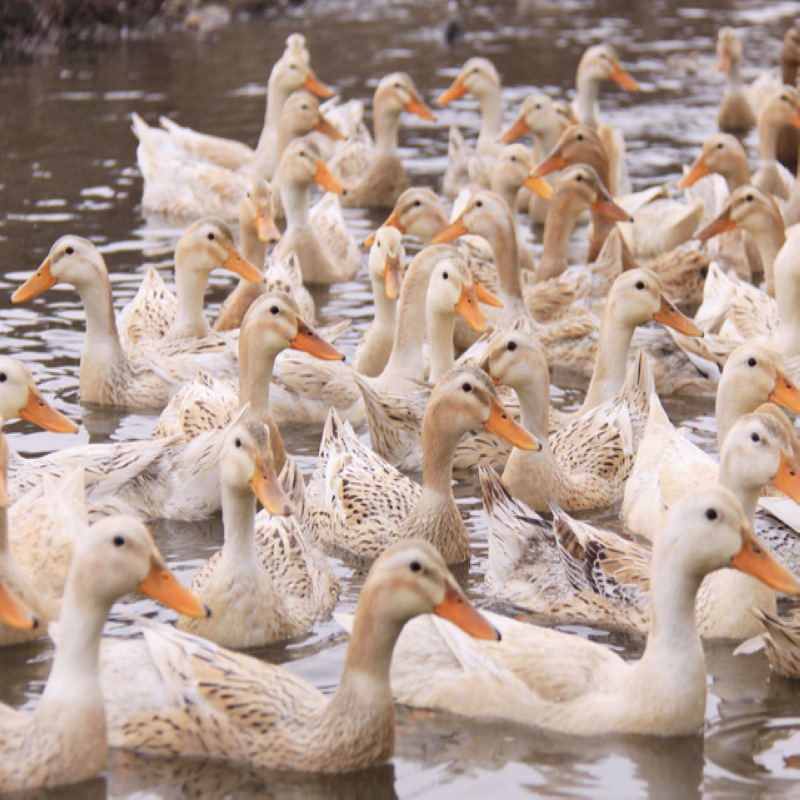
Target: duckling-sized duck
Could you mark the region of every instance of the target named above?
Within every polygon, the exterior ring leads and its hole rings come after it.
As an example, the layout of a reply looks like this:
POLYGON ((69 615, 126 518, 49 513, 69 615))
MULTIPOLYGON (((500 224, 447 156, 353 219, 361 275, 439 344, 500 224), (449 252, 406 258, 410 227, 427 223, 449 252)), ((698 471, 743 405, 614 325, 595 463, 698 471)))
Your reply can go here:
POLYGON ((531 625, 497 615, 488 615, 504 636, 497 645, 475 646, 456 632, 426 621, 409 626, 395 648, 391 676, 393 693, 399 702, 474 716, 502 717, 569 734, 582 736, 621 733, 669 736, 696 734, 703 727, 707 678, 702 644, 695 622, 695 597, 705 574, 729 565, 756 577, 778 590, 800 593, 800 582, 766 552, 754 535, 737 500, 722 486, 695 490, 673 509, 655 542, 650 583, 652 615, 646 649, 640 660, 629 663, 607 648, 582 637, 531 625))
POLYGON ((718 114, 718 125, 721 130, 745 131, 756 125, 756 116, 742 84, 741 71, 742 45, 741 37, 735 29, 726 26, 719 29, 717 41, 717 69, 726 74, 726 85, 718 114))
POLYGON ((388 677, 392 648, 404 624, 418 614, 434 613, 452 621, 471 635, 496 638, 497 634, 474 610, 434 548, 424 542, 413 541, 395 544, 373 565, 362 590, 356 610, 356 621, 339 686, 330 698, 295 675, 262 660, 231 652, 197 637, 143 621, 144 642, 115 639, 103 654, 102 682, 108 710, 110 743, 114 746, 167 756, 211 756, 271 769, 322 772, 345 772, 368 768, 391 757, 394 747, 394 706, 388 677), (162 697, 174 699, 165 706, 162 697))
POLYGON ((473 57, 466 62, 450 87, 437 98, 436 105, 445 105, 469 93, 479 101, 481 120, 481 129, 473 152, 467 145, 458 128, 451 125, 448 147, 448 164, 444 178, 443 191, 446 196, 453 198, 463 189, 471 185, 477 188, 489 188, 491 168, 500 148, 497 142, 501 129, 502 119, 501 80, 496 68, 487 58, 473 57))
POLYGON ((292 510, 276 476, 267 428, 254 419, 234 425, 227 434, 220 458, 220 477, 222 489, 222 511, 225 540, 222 549, 204 564, 193 579, 192 590, 217 613, 206 619, 179 620, 179 628, 204 637, 227 647, 255 647, 300 634, 312 624, 318 613, 310 597, 283 594, 281 586, 272 575, 286 569, 287 564, 269 563, 259 558, 255 543, 256 496, 269 513, 288 516, 292 510))
POLYGON ((397 302, 402 284, 406 258, 400 231, 393 227, 382 227, 377 231, 369 253, 368 268, 373 291, 374 319, 363 336, 356 352, 353 364, 355 370, 368 377, 377 377, 386 366, 394 341, 397 318, 397 302))
POLYGON ((454 450, 464 433, 480 425, 521 447, 534 450, 539 447, 535 439, 509 416, 503 407, 486 373, 473 367, 456 367, 443 376, 430 396, 422 422, 423 484, 419 486, 366 448, 332 410, 323 432, 318 465, 313 481, 319 507, 312 512, 311 520, 320 538, 336 548, 367 558, 375 557, 394 541, 420 537, 433 544, 448 563, 461 563, 470 559, 469 537, 454 499, 451 483, 454 450))
POLYGON ((344 187, 343 205, 359 207, 391 207, 399 196, 408 186, 406 171, 397 153, 400 116, 403 111, 408 111, 427 121, 434 121, 434 116, 422 101, 411 77, 405 72, 396 72, 382 78, 375 90, 373 105, 374 145, 370 147, 361 143, 342 149, 330 162, 331 171, 344 187))
POLYGON ((33 713, 20 712, 5 706, 0 707, 0 789, 8 791, 66 784, 89 778, 105 768, 108 755, 106 719, 99 679, 98 654, 103 627, 112 604, 123 595, 137 591, 155 598, 183 614, 206 617, 210 612, 196 597, 183 588, 166 567, 149 531, 138 521, 129 517, 112 517, 96 524, 77 545, 67 581, 60 619, 59 642, 48 681, 33 713))
POLYGON ((278 260, 293 252, 297 255, 304 282, 328 284, 351 279, 360 268, 361 258, 357 244, 349 232, 341 214, 337 199, 323 201, 334 205, 323 212, 324 223, 309 216, 309 196, 311 183, 317 183, 329 192, 341 195, 342 187, 319 157, 318 149, 310 140, 298 139, 289 144, 281 159, 276 177, 286 216, 286 229, 272 255, 278 260))

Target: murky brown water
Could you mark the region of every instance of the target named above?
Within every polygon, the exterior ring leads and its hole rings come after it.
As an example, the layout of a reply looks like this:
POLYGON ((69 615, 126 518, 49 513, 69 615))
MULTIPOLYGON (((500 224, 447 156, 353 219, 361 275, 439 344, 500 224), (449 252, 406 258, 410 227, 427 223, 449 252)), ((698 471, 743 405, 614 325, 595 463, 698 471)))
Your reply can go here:
MULTIPOLYGON (((448 84, 462 62, 475 53, 492 57, 503 77, 506 118, 533 87, 553 93, 570 91, 581 50, 604 37, 613 43, 644 90, 639 96, 608 88, 600 99, 605 116, 626 132, 634 187, 641 188, 691 162, 701 141, 712 131, 723 79, 714 71, 714 39, 718 26, 729 23, 745 29, 747 80, 776 63, 783 31, 800 9, 793 2, 697 2, 680 9, 665 0, 648 3, 527 0, 463 4, 467 40, 453 51, 442 45, 443 3, 311 2, 295 16, 240 22, 204 41, 185 33, 105 51, 72 52, 0 68, 1 222, 0 349, 29 361, 39 382, 65 412, 84 423, 80 435, 67 440, 17 424, 7 426, 13 446, 30 455, 79 441, 142 438, 151 434, 155 417, 87 411, 78 405, 77 365, 83 334, 83 312, 74 290, 56 289, 22 308, 10 307, 9 296, 24 274, 38 266, 55 238, 70 231, 93 238, 106 255, 119 308, 136 291, 144 264, 168 264, 179 231, 160 221, 145 221, 137 208, 141 192, 128 116, 134 109, 153 122, 160 113, 202 130, 255 143, 262 124, 266 77, 289 32, 300 29, 307 36, 318 77, 338 87, 343 98, 370 98, 378 77, 397 68, 410 72, 429 102, 448 84)), ((446 715, 399 710, 397 752, 392 765, 337 779, 252 775, 211 764, 162 764, 115 755, 106 776, 57 795, 61 797, 221 796, 481 796, 531 794, 591 797, 793 796, 799 772, 786 759, 800 752, 800 694, 793 683, 771 678, 762 658, 734 659, 729 644, 707 646, 709 693, 705 736, 673 741, 616 736, 586 741, 501 723, 477 723, 446 715)), ((433 125, 406 118, 401 140, 413 180, 436 188, 445 163, 448 126, 454 122, 474 132, 478 121, 475 101, 468 97, 440 111, 433 125)), ((336 685, 347 643, 335 623, 325 620, 302 640, 260 652, 326 689, 336 685)), ((0 652, 0 697, 15 705, 33 706, 49 670, 51 648, 41 643, 0 652)), ((158 539, 168 560, 186 578, 221 542, 219 522, 158 526, 158 539)), ((366 276, 316 294, 321 323, 350 315, 355 322, 343 348, 350 354, 367 322, 369 299, 366 276)), ((486 556, 486 529, 475 483, 467 475, 456 489, 473 536, 474 554, 468 585, 480 604, 486 556)), ((713 406, 708 402, 666 401, 671 416, 689 422, 696 440, 713 448, 713 406)), ((309 471, 316 453, 319 431, 286 431, 286 445, 309 471)), ((342 608, 353 609, 363 577, 334 561, 343 585, 342 608)), ((581 630, 633 657, 641 651, 642 640, 581 630)), ((347 215, 356 236, 365 235, 382 217, 355 210, 347 215)), ((224 295, 228 282, 213 277, 210 298, 215 306, 224 295)), ((132 609, 168 619, 170 615, 141 600, 132 609)), ((754 134, 745 144, 755 154, 754 134)))

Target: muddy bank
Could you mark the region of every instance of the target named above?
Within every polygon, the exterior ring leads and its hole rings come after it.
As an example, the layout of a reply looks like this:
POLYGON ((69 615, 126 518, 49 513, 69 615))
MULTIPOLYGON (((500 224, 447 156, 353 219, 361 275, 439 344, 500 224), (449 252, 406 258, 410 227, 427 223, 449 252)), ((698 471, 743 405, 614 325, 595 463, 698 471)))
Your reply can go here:
POLYGON ((297 4, 291 0, 224 0, 212 3, 199 0, 0 0, 0 55, 10 57, 14 54, 52 52, 86 43, 98 45, 112 45, 125 39, 156 35, 170 29, 188 26, 205 32, 225 24, 236 15, 264 13, 269 10, 297 4))

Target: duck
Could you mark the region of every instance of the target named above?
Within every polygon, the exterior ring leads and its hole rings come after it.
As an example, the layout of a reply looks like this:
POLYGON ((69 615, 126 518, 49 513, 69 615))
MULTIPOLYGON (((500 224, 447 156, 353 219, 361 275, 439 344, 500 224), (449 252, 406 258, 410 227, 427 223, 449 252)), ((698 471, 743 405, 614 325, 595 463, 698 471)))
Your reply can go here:
POLYGON ((139 521, 130 517, 110 517, 93 526, 77 545, 67 580, 59 623, 59 642, 47 683, 36 707, 32 713, 0 706, 0 789, 5 792, 69 784, 90 778, 105 769, 108 755, 106 718, 99 678, 98 655, 103 626, 113 603, 124 595, 136 591, 154 598, 183 614, 206 617, 211 611, 181 585, 168 569, 147 528, 139 521))
MULTIPOLYGON (((269 184, 261 178, 253 178, 241 201, 239 209, 239 223, 240 245, 243 257, 258 270, 262 270, 265 260, 267 244, 278 242, 280 235, 272 213, 272 194, 269 184)), ((214 331, 229 331, 240 327, 243 318, 253 301, 267 290, 262 276, 262 281, 253 281, 242 277, 234 289, 221 304, 214 327, 214 331)))
POLYGON ((339 684, 330 697, 293 674, 263 660, 232 652, 201 638, 142 619, 140 625, 144 640, 110 640, 102 655, 101 677, 108 710, 109 740, 113 746, 160 756, 210 756, 257 767, 287 771, 334 773, 360 770, 385 762, 394 751, 394 705, 388 676, 392 648, 404 624, 418 614, 432 613, 451 620, 471 635, 496 638, 497 634, 473 608, 434 547, 421 541, 396 542, 372 565, 357 602, 355 625, 339 684), (163 696, 174 699, 165 705, 163 696))
POLYGON ((760 167, 752 179, 753 185, 783 200, 788 200, 795 179, 793 174, 787 171, 780 163, 778 157, 778 143, 780 131, 788 127, 800 127, 800 110, 798 106, 799 99, 797 91, 793 86, 784 86, 770 96, 761 109, 758 119, 759 153, 760 167))
POLYGON ((325 163, 320 160, 316 146, 308 139, 296 139, 286 148, 279 164, 276 177, 286 216, 286 228, 273 253, 273 258, 282 259, 292 252, 297 256, 304 283, 328 284, 349 280, 354 276, 361 266, 360 252, 342 217, 337 196, 343 192, 342 186, 333 176, 325 163), (312 181, 333 194, 320 205, 313 220, 309 214, 309 194, 312 181))
MULTIPOLYGON (((649 419, 627 484, 621 510, 622 517, 630 530, 644 538, 652 538, 665 512, 674 503, 676 494, 696 484, 697 476, 717 469, 714 460, 684 438, 670 423, 660 404, 651 402, 649 419)), ((800 392, 786 374, 776 353, 768 346, 750 341, 734 349, 726 361, 719 384, 715 404, 718 445, 721 450, 730 429, 739 417, 755 411, 761 404, 769 402, 781 405, 796 413, 800 406, 800 392)))
POLYGON ((491 61, 483 57, 474 57, 467 60, 449 88, 437 98, 436 105, 443 106, 469 93, 477 99, 480 107, 481 127, 473 153, 469 149, 457 127, 451 125, 448 147, 448 164, 444 179, 443 189, 445 196, 453 198, 463 189, 471 184, 479 188, 489 188, 491 168, 500 148, 497 141, 501 131, 502 120, 501 81, 496 68, 491 61))
POLYGON ((693 186, 700 179, 712 173, 720 174, 725 180, 730 195, 739 187, 751 183, 751 174, 747 155, 740 141, 733 135, 726 133, 714 133, 702 143, 701 151, 689 169, 676 184, 676 188, 683 189, 693 186))
MULTIPOLYGON (((288 294, 271 292, 261 296, 249 309, 243 321, 239 338, 239 386, 206 377, 188 384, 175 394, 159 418, 155 435, 158 439, 180 435, 187 441, 205 432, 224 428, 243 410, 246 418, 256 419, 269 427, 272 456, 278 471, 282 470, 286 461, 286 453, 279 429, 270 410, 270 384, 276 358, 285 348, 292 348, 326 360, 343 360, 344 356, 320 337, 303 319, 297 306, 288 294)), ((302 404, 302 397, 294 397, 295 404, 302 404)))
POLYGON ((402 235, 398 229, 390 226, 378 229, 369 253, 368 264, 369 276, 373 291, 374 317, 359 343, 353 363, 354 370, 368 377, 378 377, 385 367, 393 345, 397 321, 397 303, 401 289, 406 259, 405 249, 402 242, 402 235))
POLYGON ((486 372, 470 366, 460 366, 445 374, 436 385, 428 401, 422 423, 423 483, 419 486, 360 443, 348 425, 344 425, 332 409, 326 423, 321 442, 318 464, 309 490, 318 499, 310 518, 317 537, 336 550, 358 555, 363 558, 374 558, 393 542, 410 538, 422 538, 435 546, 447 563, 461 563, 470 560, 469 537, 455 502, 451 485, 452 461, 456 445, 465 432, 480 425, 523 448, 534 449, 540 445, 506 413, 486 372))
POLYGON ((783 678, 793 680, 800 678, 800 624, 796 612, 790 615, 780 615, 753 608, 753 613, 763 626, 764 631, 735 648, 734 655, 752 654, 763 651, 773 672, 783 678))
POLYGON ((396 72, 383 77, 376 87, 373 102, 374 145, 357 142, 350 147, 342 148, 330 162, 331 171, 344 187, 342 201, 344 205, 365 208, 381 208, 392 207, 397 198, 408 186, 406 171, 397 153, 400 116, 404 110, 426 121, 434 121, 434 116, 423 102, 411 77, 405 72, 396 72))
POLYGON ((717 46, 717 69, 726 74, 726 85, 717 118, 719 128, 724 131, 746 131, 756 125, 756 116, 742 83, 741 73, 742 41, 738 32, 733 27, 725 26, 718 31, 717 46))
POLYGON ((238 423, 227 432, 220 456, 224 542, 222 549, 204 563, 192 580, 191 590, 209 607, 217 610, 213 617, 180 619, 177 627, 227 647, 255 647, 296 636, 308 629, 318 614, 309 596, 283 594, 283 587, 272 575, 286 570, 287 564, 260 560, 255 538, 256 497, 270 514, 289 516, 293 510, 278 480, 272 456, 268 429, 258 421, 251 419, 238 423))
POLYGON ((655 541, 650 582, 652 616, 645 650, 639 661, 627 661, 607 647, 582 637, 529 624, 497 614, 485 614, 503 635, 498 644, 474 645, 453 630, 426 620, 408 626, 395 648, 391 669, 391 687, 397 701, 414 707, 435 708, 470 716, 507 719, 570 735, 589 736, 620 734, 667 736, 693 736, 703 729, 706 703, 707 677, 702 644, 695 622, 695 597, 705 574, 730 565, 781 591, 800 592, 800 582, 765 551, 753 533, 736 498, 725 488, 717 486, 692 491, 673 509, 655 541), (419 680, 423 668, 426 680, 419 680))
MULTIPOLYGON (((490 567, 486 579, 492 595, 561 621, 646 631, 649 620, 648 580, 650 557, 649 547, 573 518, 552 503, 553 523, 550 527, 525 505, 511 496, 503 483, 486 470, 481 475, 485 501, 490 511, 490 567)), ((675 503, 687 492, 702 485, 722 484, 737 497, 751 526, 755 523, 756 510, 759 494, 767 482, 784 489, 794 498, 798 497, 796 435, 784 414, 775 405, 766 404, 735 422, 721 450, 719 471, 713 463, 705 470, 684 471, 679 492, 674 493, 675 503)), ((744 639, 761 631, 761 626, 751 611, 752 607, 774 613, 776 606, 775 592, 749 577, 726 569, 705 578, 696 600, 696 617, 699 631, 704 638, 744 639)), ((766 539, 765 544, 778 559, 782 559, 766 539)), ((664 513, 655 523, 663 524, 664 513)))

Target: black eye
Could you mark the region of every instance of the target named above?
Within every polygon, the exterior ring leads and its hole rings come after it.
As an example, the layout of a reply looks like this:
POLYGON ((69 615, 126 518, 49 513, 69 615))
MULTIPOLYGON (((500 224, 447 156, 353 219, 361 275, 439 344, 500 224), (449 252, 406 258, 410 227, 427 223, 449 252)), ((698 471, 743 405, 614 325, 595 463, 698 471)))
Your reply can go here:
POLYGON ((274 305, 270 309, 270 313, 273 315, 277 315, 281 312, 280 311, 279 307, 274 305))
POLYGON ((465 382, 462 386, 463 391, 467 393, 471 392, 472 390, 472 385, 467 382, 465 382))
POLYGON ((721 142, 717 144, 717 149, 723 149, 723 143, 721 142))
POLYGON ((757 361, 754 357, 750 357, 747 362, 748 366, 753 367, 757 366, 757 361))
POLYGON ((416 561, 414 561, 410 563, 410 568, 412 572, 417 572, 421 571, 422 568, 420 563, 416 561))
POLYGON ((7 376, 5 372, 0 372, 0 383, 2 383, 6 381, 7 380, 7 376))
POLYGON ((576 138, 577 138, 577 141, 582 141, 584 140, 584 136, 583 134, 579 134, 576 138))
POLYGON ((718 515, 716 510, 712 508, 706 509, 705 515, 707 519, 711 521, 716 520, 718 515))
POLYGON ((746 197, 746 201, 749 202, 753 202, 754 198, 755 197, 751 194, 748 194, 746 197))
POLYGON ((517 345, 515 341, 510 341, 507 346, 508 351, 513 351, 516 349, 517 345))
POLYGON ((478 208, 482 208, 483 204, 481 200, 478 200, 475 204, 476 207, 478 208))
POLYGON ((236 448, 241 448, 242 446, 242 442, 240 438, 238 437, 237 437, 234 442, 236 448))
POLYGON ((207 236, 207 237, 209 241, 213 241, 215 238, 215 236, 213 232, 209 232, 207 236))
POLYGON ((758 433, 754 432, 751 435, 751 440, 754 442, 758 442, 760 441, 760 437, 758 433))
POLYGON ((542 107, 540 103, 537 103, 534 107, 535 110, 540 110, 542 107))
POLYGON ((67 247, 65 251, 67 255, 71 255, 75 253, 74 248, 70 246, 71 247, 67 247))
POLYGON ((579 174, 579 175, 576 176, 576 181, 579 182, 583 182, 583 176, 579 174))
POLYGON ((442 273, 442 277, 444 280, 448 280, 449 276, 449 275, 446 271, 442 273))
POLYGON ((516 156, 511 155, 510 159, 512 163, 516 163, 517 160, 516 156))
POLYGON ((642 290, 646 287, 645 286, 643 281, 639 281, 635 284, 635 288, 638 290, 642 290))
POLYGON ((421 205, 421 201, 419 200, 415 200, 413 204, 414 207, 420 207, 421 205))
POLYGON ((125 541, 124 537, 118 535, 114 537, 113 542, 114 546, 118 547, 122 547, 125 545, 125 541))

